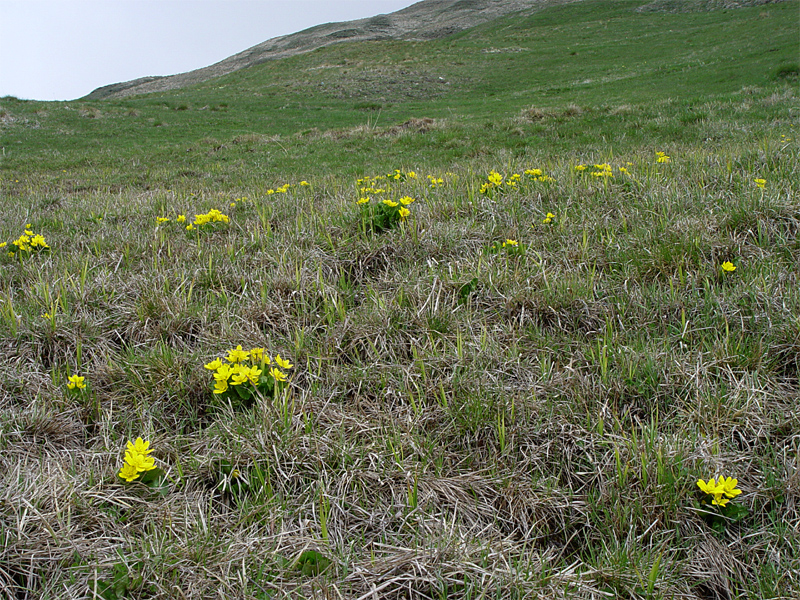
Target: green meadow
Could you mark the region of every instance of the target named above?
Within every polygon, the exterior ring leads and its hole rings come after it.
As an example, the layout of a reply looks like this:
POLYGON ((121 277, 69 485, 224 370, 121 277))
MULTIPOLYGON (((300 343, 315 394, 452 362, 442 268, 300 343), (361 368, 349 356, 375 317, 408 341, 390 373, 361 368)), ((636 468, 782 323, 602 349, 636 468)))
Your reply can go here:
POLYGON ((588 1, 549 4, 437 40, 344 43, 249 68, 184 89, 127 98, 42 102, 0 97, 0 596, 11 598, 471 599, 592 598, 725 600, 790 599, 800 593, 800 178, 799 3, 794 0, 733 9, 699 10, 712 2, 588 1))

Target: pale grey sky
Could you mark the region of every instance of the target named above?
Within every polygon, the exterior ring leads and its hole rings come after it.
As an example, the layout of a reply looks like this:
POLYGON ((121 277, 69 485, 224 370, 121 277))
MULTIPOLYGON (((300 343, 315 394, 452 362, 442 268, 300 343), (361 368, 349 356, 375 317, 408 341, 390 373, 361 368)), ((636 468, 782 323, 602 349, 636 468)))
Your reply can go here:
POLYGON ((344 21, 389 13, 414 4, 415 0, 26 0, 0 0, 0 95, 39 100, 66 100, 81 97, 104 85, 154 75, 170 75, 207 66, 268 39, 327 22, 344 21))

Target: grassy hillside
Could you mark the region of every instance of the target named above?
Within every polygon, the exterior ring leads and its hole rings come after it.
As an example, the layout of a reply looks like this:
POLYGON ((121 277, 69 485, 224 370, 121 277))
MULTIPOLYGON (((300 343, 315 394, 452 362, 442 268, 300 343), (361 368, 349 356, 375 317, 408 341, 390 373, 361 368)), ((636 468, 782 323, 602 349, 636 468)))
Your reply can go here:
POLYGON ((636 12, 644 2, 578 2, 506 19, 443 40, 342 45, 239 72, 191 89, 108 102, 43 103, 1 99, 0 271, 0 594, 13 598, 477 598, 789 599, 800 591, 800 285, 797 1, 726 11, 668 13, 636 12), (717 494, 702 491, 711 478, 734 477, 717 494))

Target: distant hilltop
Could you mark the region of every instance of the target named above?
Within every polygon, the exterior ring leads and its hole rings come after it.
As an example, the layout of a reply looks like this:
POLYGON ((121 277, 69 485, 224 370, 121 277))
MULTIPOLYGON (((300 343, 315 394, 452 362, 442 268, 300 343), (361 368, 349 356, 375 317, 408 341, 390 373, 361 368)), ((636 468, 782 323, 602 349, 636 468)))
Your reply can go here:
POLYGON ((424 0, 397 12, 358 20, 320 25, 293 34, 273 38, 207 67, 176 75, 159 77, 147 77, 100 87, 83 98, 89 100, 120 98, 132 95, 166 91, 198 83, 267 61, 274 60, 312 51, 318 48, 342 42, 385 40, 426 40, 437 39, 484 23, 513 12, 578 1, 574 0, 424 0))

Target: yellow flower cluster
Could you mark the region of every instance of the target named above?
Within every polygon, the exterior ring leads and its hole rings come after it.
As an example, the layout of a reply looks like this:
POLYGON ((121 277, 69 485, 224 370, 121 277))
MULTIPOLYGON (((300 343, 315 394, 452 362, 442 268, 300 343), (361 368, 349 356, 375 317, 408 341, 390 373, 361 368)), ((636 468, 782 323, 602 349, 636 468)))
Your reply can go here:
POLYGON ((141 474, 156 468, 154 463, 154 459, 149 455, 152 450, 149 447, 149 441, 145 441, 140 437, 133 442, 128 441, 123 465, 118 475, 127 482, 131 482, 137 478, 141 474))
POLYGON ((218 223, 223 223, 227 224, 230 220, 229 217, 217 209, 213 209, 205 214, 196 214, 194 222, 186 226, 187 231, 191 231, 195 229, 195 227, 201 227, 209 224, 218 223))
MULTIPOLYGON (((25 252, 30 253, 35 250, 40 251, 50 249, 44 238, 41 234, 35 234, 30 228, 28 224, 22 235, 11 243, 13 250, 8 252, 9 256, 13 256, 15 252, 25 252)), ((4 248, 8 245, 4 242, 0 244, 0 248, 4 248)))
POLYGON ((706 482, 701 479, 697 481, 698 487, 707 494, 712 496, 712 504, 723 507, 733 498, 742 493, 742 490, 736 488, 739 480, 729 477, 727 478, 720 476, 716 483, 713 477, 706 482))
POLYGON ((657 157, 656 163, 667 163, 671 162, 671 157, 667 155, 663 152, 659 151, 655 153, 657 157))
POLYGON ((214 373, 215 384, 214 389, 214 394, 222 394, 228 391, 230 386, 237 386, 248 383, 258 388, 263 381, 263 373, 266 368, 270 367, 268 374, 277 382, 287 382, 287 375, 281 369, 288 370, 294 366, 287 360, 281 358, 279 354, 275 357, 273 366, 273 359, 266 354, 264 348, 254 348, 250 350, 243 350, 241 344, 234 349, 229 350, 224 360, 218 358, 203 366, 214 373))
POLYGON ((433 189, 434 189, 441 186, 445 183, 444 182, 443 178, 438 178, 432 175, 428 175, 427 177, 429 182, 429 187, 433 189))
POLYGON ((594 164, 593 166, 595 170, 591 172, 591 176, 596 177, 608 178, 609 177, 614 177, 613 170, 612 166, 607 163, 601 163, 599 164, 594 164))
POLYGON ((367 176, 358 179, 356 183, 359 187, 360 196, 356 203, 363 206, 365 210, 364 214, 372 214, 373 226, 376 230, 384 230, 393 226, 400 221, 405 221, 411 212, 407 207, 416 200, 409 196, 403 196, 396 200, 386 196, 392 193, 392 182, 400 182, 410 179, 417 179, 415 171, 402 171, 397 169, 392 173, 373 177, 367 176), (385 196, 377 198, 377 207, 372 209, 367 206, 372 200, 374 196, 385 196))
MULTIPOLYGON (((487 177, 487 181, 482 184, 479 190, 481 194, 492 196, 495 191, 502 193, 515 189, 521 186, 522 182, 522 175, 515 173, 506 178, 501 174, 495 170, 491 170, 487 177)), ((555 181, 554 178, 544 174, 541 169, 526 169, 523 174, 534 181, 543 182, 550 182, 555 181)))
POLYGON ((293 188, 293 184, 288 183, 274 189, 268 189, 266 193, 268 195, 272 195, 277 193, 282 194, 287 193, 292 186, 293 188))
POLYGON ((550 224, 556 217, 556 215, 550 212, 548 212, 542 222, 544 224, 550 224))
POLYGON ((86 386, 84 382, 85 378, 76 374, 68 377, 67 388, 71 390, 79 389, 84 389, 86 386))
POLYGON ((404 172, 399 169, 395 169, 393 172, 386 175, 386 179, 397 181, 403 181, 407 179, 415 179, 418 177, 414 171, 410 171, 404 172))

